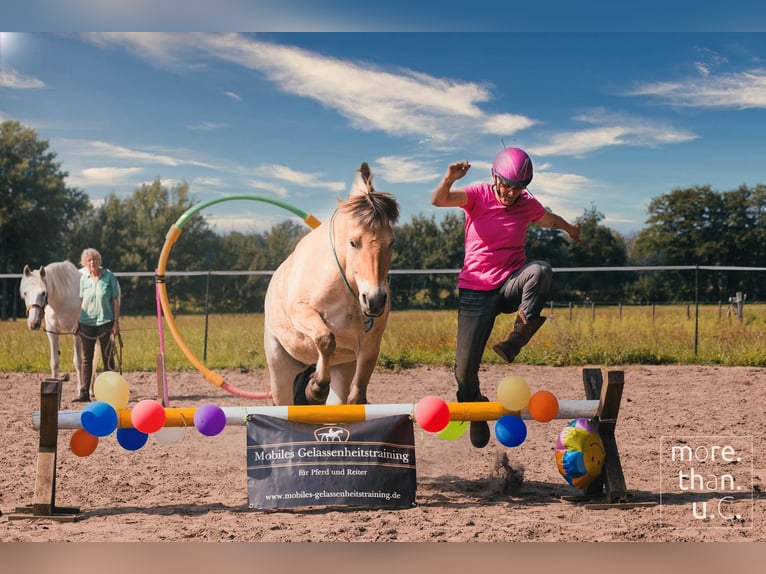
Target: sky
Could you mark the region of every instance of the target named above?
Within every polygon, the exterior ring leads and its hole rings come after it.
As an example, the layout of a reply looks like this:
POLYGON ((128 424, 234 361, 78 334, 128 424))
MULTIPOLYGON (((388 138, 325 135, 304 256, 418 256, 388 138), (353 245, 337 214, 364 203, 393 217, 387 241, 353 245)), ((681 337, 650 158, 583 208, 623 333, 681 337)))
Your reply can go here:
MULTIPOLYGON (((454 208, 433 208, 429 197, 452 161, 469 160, 472 169, 456 186, 490 180, 491 161, 504 145, 523 147, 533 159, 535 174, 529 190, 547 207, 572 222, 594 207, 605 217, 601 223, 629 237, 646 226, 648 202, 677 188, 707 185, 721 192, 766 182, 764 130, 766 123, 766 34, 710 31, 703 21, 696 31, 650 31, 637 24, 629 31, 544 29, 496 31, 490 14, 487 29, 451 31, 443 10, 430 31, 349 32, 359 21, 296 19, 294 24, 312 32, 286 30, 291 12, 284 8, 280 18, 253 32, 0 32, 0 121, 16 120, 48 142, 67 177, 66 184, 84 191, 98 207, 110 193, 128 198, 138 186, 159 179, 169 188, 187 181, 194 203, 241 194, 276 198, 324 220, 348 193, 362 161, 371 164, 376 189, 396 195, 401 207, 400 225, 418 216, 441 218, 454 208)), ((293 215, 262 202, 238 200, 222 202, 200 212, 217 232, 261 232, 293 215)), ((18 21, 7 27, 21 29, 32 22, 18 21)), ((383 19, 382 28, 397 30, 383 19)))

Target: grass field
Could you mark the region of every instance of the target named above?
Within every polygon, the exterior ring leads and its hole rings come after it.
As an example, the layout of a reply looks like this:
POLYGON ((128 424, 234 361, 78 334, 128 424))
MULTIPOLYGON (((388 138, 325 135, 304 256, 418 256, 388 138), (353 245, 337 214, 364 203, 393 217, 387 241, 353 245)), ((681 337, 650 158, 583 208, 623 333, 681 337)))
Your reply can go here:
MULTIPOLYGON (((542 328, 517 359, 517 363, 555 366, 653 364, 696 364, 730 366, 766 366, 766 304, 746 306, 743 321, 716 306, 700 306, 697 321, 694 307, 678 306, 613 307, 556 309, 542 328)), ((179 316, 174 321, 191 352, 211 369, 264 367, 262 314, 246 315, 213 315, 208 318, 206 343, 205 316, 179 316)), ((453 365, 457 311, 399 311, 392 313, 379 357, 379 368, 385 370, 406 368, 418 365, 453 365)), ((0 371, 45 373, 49 370, 47 338, 43 332, 30 332, 22 320, 0 322, 0 371)), ((160 350, 157 317, 128 317, 122 319, 122 366, 125 371, 151 371, 155 369, 155 356, 160 350)), ((167 370, 191 369, 195 368, 176 343, 166 325, 164 329, 167 370)), ((500 316, 497 321, 490 345, 505 336, 512 327, 513 316, 500 316)), ((72 337, 62 337, 61 363, 63 372, 71 372, 72 337)), ((502 362, 490 349, 485 354, 485 362, 495 364, 502 362)))

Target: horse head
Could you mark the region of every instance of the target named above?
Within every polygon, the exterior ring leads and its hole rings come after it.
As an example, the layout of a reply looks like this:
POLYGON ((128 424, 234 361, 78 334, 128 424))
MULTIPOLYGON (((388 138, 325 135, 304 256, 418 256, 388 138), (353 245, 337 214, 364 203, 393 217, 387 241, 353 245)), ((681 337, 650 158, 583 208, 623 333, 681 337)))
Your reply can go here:
POLYGON ((43 267, 33 272, 28 265, 24 265, 23 276, 20 285, 20 293, 25 302, 28 329, 33 330, 38 330, 41 326, 48 295, 47 288, 47 283, 45 277, 45 268, 43 267))
POLYGON ((367 162, 360 166, 361 182, 357 181, 349 197, 341 203, 331 222, 331 234, 335 256, 341 274, 347 287, 358 300, 364 315, 371 317, 381 316, 388 307, 388 275, 391 264, 394 239, 393 226, 399 217, 399 205, 392 195, 376 191, 372 184, 372 173, 367 162))

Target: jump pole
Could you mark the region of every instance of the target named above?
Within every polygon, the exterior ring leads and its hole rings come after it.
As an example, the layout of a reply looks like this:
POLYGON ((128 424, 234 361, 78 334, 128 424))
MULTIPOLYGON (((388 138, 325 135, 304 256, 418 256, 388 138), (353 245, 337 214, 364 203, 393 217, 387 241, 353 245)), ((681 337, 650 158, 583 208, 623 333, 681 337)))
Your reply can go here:
MULTIPOLYGON (((337 405, 251 406, 225 406, 221 408, 225 415, 227 426, 244 426, 248 417, 252 415, 264 415, 289 421, 313 424, 358 422, 396 415, 413 415, 417 403, 392 403, 391 404, 337 405)), ((506 410, 499 402, 446 403, 449 409, 451 421, 486 421, 495 420, 505 415, 515 415, 525 419, 532 418, 527 410, 517 411, 506 410)), ((555 419, 592 418, 598 414, 599 400, 560 400, 558 413, 555 419)), ((165 407, 166 427, 193 427, 197 407, 165 407)), ((65 410, 59 412, 58 419, 59 429, 82 429, 79 410, 65 410)), ((132 409, 117 409, 118 421, 118 428, 134 428, 131 419, 132 409)), ((39 413, 33 413, 33 427, 39 429, 39 413)))

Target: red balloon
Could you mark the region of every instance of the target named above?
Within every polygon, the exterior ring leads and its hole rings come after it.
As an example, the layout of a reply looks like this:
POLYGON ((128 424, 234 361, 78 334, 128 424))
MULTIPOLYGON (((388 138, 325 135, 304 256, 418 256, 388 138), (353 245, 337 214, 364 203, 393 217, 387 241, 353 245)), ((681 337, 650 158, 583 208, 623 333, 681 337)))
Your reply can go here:
POLYGON ((166 421, 166 413, 164 408, 161 403, 156 400, 147 399, 139 402, 134 406, 131 412, 131 421, 135 429, 146 434, 154 433, 163 427, 166 421))
POLYGON ((435 396, 428 396, 421 399, 416 405, 414 412, 415 421, 425 430, 429 432, 438 432, 444 429, 450 421, 450 416, 449 407, 443 399, 435 396))

